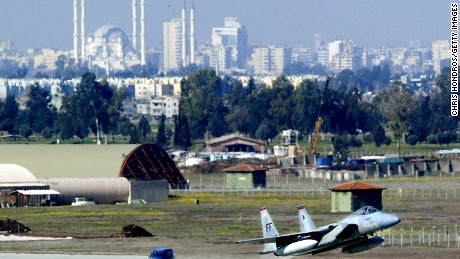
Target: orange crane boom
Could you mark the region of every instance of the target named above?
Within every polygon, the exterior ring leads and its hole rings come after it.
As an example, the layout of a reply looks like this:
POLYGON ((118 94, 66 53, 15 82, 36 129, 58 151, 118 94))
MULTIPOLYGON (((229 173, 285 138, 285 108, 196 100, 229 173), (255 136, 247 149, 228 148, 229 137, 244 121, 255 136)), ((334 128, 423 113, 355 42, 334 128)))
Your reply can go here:
POLYGON ((326 80, 325 88, 324 89, 322 98, 320 104, 317 121, 316 121, 312 139, 310 150, 310 154, 313 155, 316 153, 316 147, 319 135, 319 132, 323 122, 322 113, 321 115, 322 109, 322 107, 324 103, 327 90, 329 82, 331 78, 331 77, 328 76, 326 80))

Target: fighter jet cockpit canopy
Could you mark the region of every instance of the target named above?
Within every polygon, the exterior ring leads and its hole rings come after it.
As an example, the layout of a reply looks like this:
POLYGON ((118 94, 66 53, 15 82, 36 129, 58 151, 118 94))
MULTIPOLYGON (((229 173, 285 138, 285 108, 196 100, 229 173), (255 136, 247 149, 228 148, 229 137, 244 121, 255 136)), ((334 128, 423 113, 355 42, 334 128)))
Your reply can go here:
POLYGON ((363 207, 359 209, 352 213, 352 215, 366 215, 371 214, 379 211, 374 207, 370 206, 366 206, 364 207, 363 207))

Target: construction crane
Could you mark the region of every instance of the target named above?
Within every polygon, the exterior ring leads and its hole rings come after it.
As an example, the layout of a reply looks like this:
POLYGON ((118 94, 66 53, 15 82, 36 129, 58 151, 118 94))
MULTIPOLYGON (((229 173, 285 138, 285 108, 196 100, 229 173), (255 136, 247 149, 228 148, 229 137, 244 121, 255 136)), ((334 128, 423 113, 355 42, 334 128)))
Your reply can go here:
POLYGON ((319 132, 323 122, 323 119, 321 114, 322 110, 322 107, 324 103, 327 90, 329 82, 331 78, 329 75, 326 80, 325 89, 324 87, 323 95, 321 100, 319 109, 318 114, 317 121, 316 121, 312 139, 310 150, 310 154, 313 155, 315 155, 316 151, 316 147, 319 135, 319 132))

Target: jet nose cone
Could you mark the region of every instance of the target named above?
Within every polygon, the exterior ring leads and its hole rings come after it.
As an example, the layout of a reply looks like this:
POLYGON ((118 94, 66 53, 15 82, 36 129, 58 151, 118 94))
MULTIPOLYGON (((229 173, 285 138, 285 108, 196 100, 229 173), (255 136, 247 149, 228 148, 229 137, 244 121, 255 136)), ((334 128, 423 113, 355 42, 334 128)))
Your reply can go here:
POLYGON ((388 228, 393 226, 399 223, 402 219, 394 215, 390 214, 386 214, 382 219, 382 227, 384 228, 388 228))

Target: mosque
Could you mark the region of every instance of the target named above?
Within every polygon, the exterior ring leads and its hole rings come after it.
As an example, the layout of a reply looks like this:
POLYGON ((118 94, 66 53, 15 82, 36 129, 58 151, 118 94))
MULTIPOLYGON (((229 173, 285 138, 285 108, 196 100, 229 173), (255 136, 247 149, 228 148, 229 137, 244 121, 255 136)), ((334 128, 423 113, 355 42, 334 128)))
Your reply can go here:
POLYGON ((88 66, 91 67, 97 66, 106 69, 106 71, 123 70, 134 65, 140 65, 141 62, 137 53, 133 46, 130 37, 121 29, 112 24, 108 24, 97 29, 95 33, 88 35, 86 46, 88 66))
POLYGON ((79 6, 79 0, 73 0, 74 14, 73 20, 74 24, 74 31, 73 35, 74 45, 73 53, 76 63, 83 63, 87 62, 89 67, 97 66, 106 70, 107 72, 126 69, 134 65, 146 65, 145 34, 145 0, 140 0, 140 48, 138 49, 137 43, 138 35, 137 30, 138 26, 137 9, 138 4, 136 0, 132 0, 132 11, 133 33, 129 36, 121 29, 115 25, 109 24, 103 26, 98 29, 92 34, 87 35, 86 30, 86 0, 80 0, 80 9, 79 6))
MULTIPOLYGON (((73 39, 73 43, 74 47, 72 53, 76 63, 87 63, 89 68, 98 67, 105 69, 107 73, 114 71, 125 70, 135 65, 147 65, 145 41, 145 0, 132 0, 132 34, 128 35, 120 28, 112 24, 103 25, 92 34, 87 34, 86 29, 86 0, 73 0, 73 22, 74 26, 73 39), (140 8, 140 16, 138 19, 138 5, 140 8), (140 33, 138 33, 138 27, 140 27, 140 33)), ((186 25, 185 2, 182 11, 182 16, 180 20, 179 28, 174 28, 175 32, 180 31, 177 39, 173 39, 172 44, 180 43, 180 50, 176 51, 181 53, 180 64, 184 67, 191 63, 195 63, 195 23, 194 6, 191 10, 190 21, 190 39, 186 39, 187 27, 186 25)))

